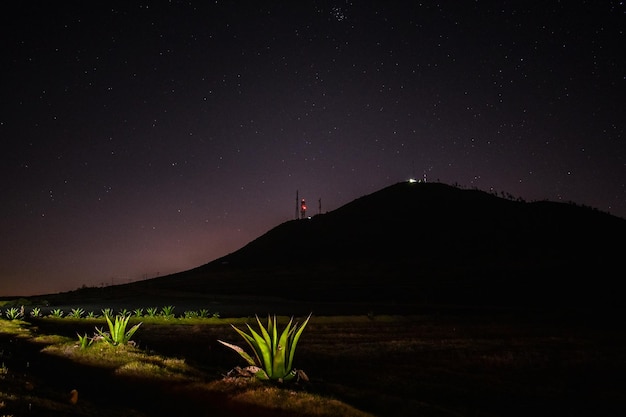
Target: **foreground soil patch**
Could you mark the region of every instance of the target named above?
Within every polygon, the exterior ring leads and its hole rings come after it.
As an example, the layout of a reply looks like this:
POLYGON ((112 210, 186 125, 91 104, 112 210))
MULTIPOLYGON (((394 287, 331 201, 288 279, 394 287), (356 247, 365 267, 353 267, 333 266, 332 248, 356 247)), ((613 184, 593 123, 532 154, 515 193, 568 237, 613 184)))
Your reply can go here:
MULTIPOLYGON (((294 387, 294 391, 311 393, 339 401, 377 416, 455 416, 462 415, 497 416, 557 415, 580 416, 619 415, 626 407, 626 383, 623 377, 626 367, 626 336, 613 326, 561 316, 529 315, 430 315, 405 317, 313 317, 302 337, 296 355, 295 366, 308 374, 310 381, 294 387)), ((218 343, 220 339, 244 345, 225 319, 223 324, 186 324, 182 321, 163 324, 143 325, 134 338, 143 350, 180 358, 203 374, 200 384, 185 386, 115 377, 99 369, 79 367, 39 353, 41 347, 10 337, 2 337, 4 356, 10 375, 5 375, 2 392, 7 389, 9 379, 16 395, 27 401, 19 401, 20 411, 27 410, 30 392, 25 380, 32 377, 44 391, 40 396, 64 408, 58 415, 184 415, 183 410, 190 410, 189 415, 281 415, 280 411, 268 409, 244 409, 252 406, 242 399, 250 388, 237 388, 240 401, 233 401, 233 392, 216 387, 208 394, 201 384, 219 384, 225 374, 236 365, 243 365, 237 355, 218 343), (69 407, 66 396, 78 385, 84 411, 69 407), (115 394, 118 403, 108 401, 115 394)), ((81 329, 58 322, 52 326, 41 320, 36 323, 39 333, 62 334, 72 337, 81 329)))

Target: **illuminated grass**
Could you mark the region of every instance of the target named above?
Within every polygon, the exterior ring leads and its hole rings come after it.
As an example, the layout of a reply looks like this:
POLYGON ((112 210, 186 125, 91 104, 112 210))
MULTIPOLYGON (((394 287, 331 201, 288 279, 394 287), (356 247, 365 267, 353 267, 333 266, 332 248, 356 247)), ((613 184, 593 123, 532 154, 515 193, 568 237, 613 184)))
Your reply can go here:
POLYGON ((126 345, 113 346, 102 342, 97 343, 85 349, 80 349, 74 340, 72 343, 60 343, 45 347, 41 352, 70 359, 77 363, 89 366, 111 368, 118 375, 140 377, 152 379, 186 380, 191 381, 198 379, 199 372, 189 366, 181 359, 174 359, 146 353, 134 347, 126 345))
POLYGON ((204 389, 211 392, 217 392, 227 395, 230 400, 237 403, 266 409, 275 410, 281 415, 300 415, 326 417, 334 416, 351 417, 373 417, 371 415, 336 399, 305 392, 286 389, 264 383, 256 379, 226 378, 203 385, 204 389))
POLYGON ((0 333, 10 334, 12 335, 24 337, 30 337, 32 334, 29 323, 21 320, 8 320, 0 319, 0 333))

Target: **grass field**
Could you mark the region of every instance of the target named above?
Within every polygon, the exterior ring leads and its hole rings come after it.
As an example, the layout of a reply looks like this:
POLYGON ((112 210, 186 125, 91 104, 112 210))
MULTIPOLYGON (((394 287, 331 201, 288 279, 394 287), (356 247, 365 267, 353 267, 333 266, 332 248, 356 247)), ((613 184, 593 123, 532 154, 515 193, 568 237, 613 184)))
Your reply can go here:
POLYGON ((382 416, 620 416, 626 408, 626 336, 617 323, 602 322, 586 317, 565 315, 462 313, 458 312, 418 315, 375 315, 313 316, 298 345, 294 366, 305 371, 310 381, 278 386, 223 378, 232 368, 246 365, 237 354, 219 343, 219 339, 245 346, 229 324, 244 328, 246 322, 254 324, 252 317, 199 320, 145 320, 133 338, 137 345, 125 361, 120 350, 113 354, 119 360, 85 358, 76 352, 77 334, 92 333, 95 325, 102 326, 104 320, 32 318, 22 326, 7 320, 0 320, 0 363, 0 415, 73 416, 89 415, 146 416, 236 416, 241 415, 382 416), (77 390, 80 399, 75 405, 68 401, 72 390, 77 390))

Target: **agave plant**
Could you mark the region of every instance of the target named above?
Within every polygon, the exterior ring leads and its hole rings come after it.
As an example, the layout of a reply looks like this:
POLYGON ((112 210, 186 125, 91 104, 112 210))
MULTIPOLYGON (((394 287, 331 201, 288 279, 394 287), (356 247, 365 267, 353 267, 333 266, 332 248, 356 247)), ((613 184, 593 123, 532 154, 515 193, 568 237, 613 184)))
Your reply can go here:
POLYGON ((276 316, 272 319, 269 315, 267 328, 263 326, 257 315, 256 319, 260 330, 260 334, 247 323, 249 334, 232 325, 233 329, 245 340, 252 349, 254 356, 250 355, 239 346, 218 340, 222 344, 234 350, 250 365, 247 369, 259 379, 276 381, 281 382, 290 380, 299 375, 306 378, 304 373, 293 368, 293 363, 296 347, 300 337, 311 316, 311 313, 300 326, 293 324, 293 316, 279 337, 276 316))
POLYGON ((69 314, 65 317, 70 318, 74 318, 79 319, 83 317, 84 311, 82 308, 73 308, 69 314))
POLYGON ((15 307, 10 307, 12 308, 7 309, 5 313, 7 318, 10 320, 18 320, 22 318, 23 316, 23 311, 15 307))
POLYGON ((140 322, 132 327, 127 331, 126 329, 130 316, 116 315, 114 324, 108 315, 104 315, 109 327, 109 332, 106 332, 101 329, 96 328, 96 330, 103 339, 108 343, 114 346, 122 345, 126 345, 130 340, 142 323, 140 322))
POLYGON ((173 312, 173 309, 174 311, 175 307, 171 305, 166 305, 168 306, 163 306, 160 313, 160 316, 165 319, 173 319, 175 316, 173 312))
POLYGON ((83 350, 90 346, 92 343, 93 339, 90 338, 86 335, 88 334, 81 335, 77 333, 78 338, 79 342, 79 346, 81 350, 83 350))

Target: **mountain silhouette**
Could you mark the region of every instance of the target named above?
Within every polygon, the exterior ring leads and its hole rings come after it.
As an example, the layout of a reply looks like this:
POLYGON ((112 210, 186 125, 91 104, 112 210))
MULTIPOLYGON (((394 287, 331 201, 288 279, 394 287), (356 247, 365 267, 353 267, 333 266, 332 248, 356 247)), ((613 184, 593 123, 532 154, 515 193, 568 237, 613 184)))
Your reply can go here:
POLYGON ((455 305, 473 307, 485 306, 603 308, 620 306, 622 297, 619 291, 625 252, 626 220, 597 210, 568 203, 515 201, 477 190, 470 190, 440 183, 421 183, 401 182, 355 200, 333 211, 308 218, 288 221, 279 225, 235 252, 194 269, 166 276, 118 286, 119 294, 183 294, 273 297, 303 302, 362 303, 395 303, 405 305, 455 305))
POLYGON ((401 182, 357 199, 329 213, 283 223, 231 254, 189 271, 127 285, 142 289, 191 292, 206 294, 252 295, 312 301, 347 302, 387 302, 481 306, 531 305, 536 306, 616 305, 621 299, 618 291, 625 250, 626 220, 590 208, 564 203, 515 201, 477 190, 467 190, 440 183, 419 183, 401 182))

